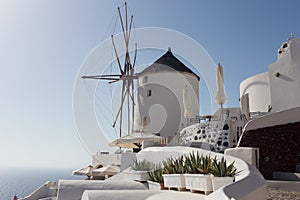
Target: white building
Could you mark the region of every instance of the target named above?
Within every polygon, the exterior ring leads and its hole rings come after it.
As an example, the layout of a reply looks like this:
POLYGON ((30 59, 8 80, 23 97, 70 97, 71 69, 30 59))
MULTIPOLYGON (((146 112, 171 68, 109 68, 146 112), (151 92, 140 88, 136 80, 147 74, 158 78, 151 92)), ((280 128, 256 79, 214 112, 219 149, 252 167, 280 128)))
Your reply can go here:
POLYGON ((157 134, 163 137, 171 139, 178 132, 187 125, 187 119, 184 118, 183 91, 185 86, 188 87, 191 106, 190 110, 191 110, 193 116, 199 115, 199 88, 198 83, 200 79, 196 74, 187 67, 179 60, 175 57, 169 47, 169 50, 151 65, 138 74, 137 98, 135 114, 135 124, 134 129, 137 130, 157 134))
POLYGON ((263 73, 252 76, 243 81, 240 85, 240 95, 242 100, 244 96, 248 96, 248 100, 243 104, 242 102, 242 107, 247 105, 248 104, 250 112, 265 112, 270 111, 274 112, 281 111, 293 108, 300 106, 300 39, 291 38, 288 42, 283 43, 278 50, 278 57, 276 61, 268 66, 268 72, 263 73))

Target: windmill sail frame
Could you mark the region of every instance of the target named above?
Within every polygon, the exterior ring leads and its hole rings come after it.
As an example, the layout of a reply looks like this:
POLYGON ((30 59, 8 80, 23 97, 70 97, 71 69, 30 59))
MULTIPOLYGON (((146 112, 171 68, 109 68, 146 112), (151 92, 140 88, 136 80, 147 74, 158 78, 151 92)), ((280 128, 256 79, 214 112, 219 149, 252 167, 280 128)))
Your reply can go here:
POLYGON ((128 114, 127 119, 128 120, 127 124, 127 128, 128 134, 133 130, 134 122, 134 108, 135 104, 134 97, 134 80, 138 78, 134 73, 135 63, 136 65, 137 49, 137 43, 135 43, 135 50, 134 54, 133 63, 131 61, 129 50, 130 36, 132 28, 133 22, 133 16, 130 17, 130 21, 128 24, 128 13, 127 4, 125 1, 125 24, 124 24, 122 15, 120 7, 118 7, 118 13, 122 29, 124 39, 125 47, 125 56, 124 65, 122 66, 117 49, 115 43, 113 34, 111 35, 111 39, 114 51, 117 61, 120 74, 96 75, 85 75, 80 78, 87 79, 91 79, 106 80, 110 84, 115 83, 119 81, 122 81, 121 101, 120 106, 116 115, 112 126, 115 127, 119 119, 119 136, 121 139, 122 135, 123 116, 124 104, 125 100, 127 100, 127 110, 128 114))

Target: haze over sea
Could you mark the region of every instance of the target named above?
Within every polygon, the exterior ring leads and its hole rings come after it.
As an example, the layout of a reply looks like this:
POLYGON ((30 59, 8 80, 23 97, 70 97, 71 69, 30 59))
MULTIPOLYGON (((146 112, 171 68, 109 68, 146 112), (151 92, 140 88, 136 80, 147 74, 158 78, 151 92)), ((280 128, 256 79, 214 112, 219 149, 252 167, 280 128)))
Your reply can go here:
POLYGON ((76 176, 72 176, 71 173, 72 169, 43 169, 39 168, 35 169, 25 168, 0 168, 0 200, 11 200, 15 193, 19 198, 27 196, 43 184, 48 181, 56 181, 59 179, 84 179, 84 177, 76 176))

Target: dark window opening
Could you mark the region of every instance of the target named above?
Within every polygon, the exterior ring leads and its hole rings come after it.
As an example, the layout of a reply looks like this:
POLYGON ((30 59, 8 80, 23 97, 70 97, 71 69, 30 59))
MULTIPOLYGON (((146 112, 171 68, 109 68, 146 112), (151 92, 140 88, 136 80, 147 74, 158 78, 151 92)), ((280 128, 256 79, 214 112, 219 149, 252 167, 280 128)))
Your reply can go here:
POLYGON ((152 90, 150 89, 147 90, 147 95, 148 97, 152 95, 152 90))

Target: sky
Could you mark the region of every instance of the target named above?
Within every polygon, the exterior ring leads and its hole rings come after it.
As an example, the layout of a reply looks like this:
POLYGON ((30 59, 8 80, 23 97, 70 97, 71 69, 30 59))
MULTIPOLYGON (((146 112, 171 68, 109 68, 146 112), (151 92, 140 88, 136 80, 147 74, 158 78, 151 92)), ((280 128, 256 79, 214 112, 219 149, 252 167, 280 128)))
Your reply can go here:
MULTIPOLYGON (((68 168, 75 169, 89 164, 91 160, 90 154, 83 145, 78 135, 73 117, 72 100, 74 81, 81 65, 92 50, 100 43, 109 37, 114 27, 113 23, 116 15, 116 8, 125 2, 118 0, 60 0, 0 0, 0 154, 0 167, 7 167, 12 166, 27 167, 68 168)), ((289 37, 292 31, 296 38, 300 36, 299 13, 300 2, 295 0, 284 1, 274 0, 261 0, 245 1, 231 0, 227 1, 207 0, 192 0, 188 1, 178 0, 155 0, 149 1, 129 0, 128 5, 133 16, 136 28, 151 27, 158 27, 172 29, 183 33, 192 38, 203 46, 216 63, 220 62, 224 68, 225 78, 225 87, 228 100, 225 106, 230 107, 239 106, 239 84, 246 78, 259 73, 267 71, 267 66, 275 61, 277 57, 277 50, 289 37)), ((106 149, 100 145, 98 149, 106 149)))

